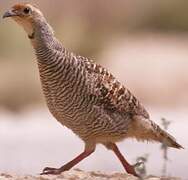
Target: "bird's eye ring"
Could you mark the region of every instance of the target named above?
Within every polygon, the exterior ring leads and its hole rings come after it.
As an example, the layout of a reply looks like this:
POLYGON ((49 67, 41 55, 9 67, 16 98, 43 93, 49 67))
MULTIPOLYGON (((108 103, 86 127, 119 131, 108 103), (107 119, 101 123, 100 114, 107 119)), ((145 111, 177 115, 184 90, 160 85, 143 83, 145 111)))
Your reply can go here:
POLYGON ((29 14, 30 12, 30 8, 26 7, 26 9, 25 7, 23 11, 24 13, 25 14, 29 14))

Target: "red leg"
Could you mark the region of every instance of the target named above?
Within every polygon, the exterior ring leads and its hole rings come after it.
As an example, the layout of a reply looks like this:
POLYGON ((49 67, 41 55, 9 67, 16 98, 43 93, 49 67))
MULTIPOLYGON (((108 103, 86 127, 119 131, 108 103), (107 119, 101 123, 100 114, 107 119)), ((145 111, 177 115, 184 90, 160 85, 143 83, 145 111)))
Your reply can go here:
POLYGON ((107 148, 112 150, 116 155, 122 164, 127 173, 131 174, 138 177, 138 176, 134 168, 134 166, 130 165, 128 162, 121 153, 118 148, 116 144, 114 143, 110 143, 106 145, 107 148))
POLYGON ((50 174, 60 174, 62 172, 66 171, 70 169, 84 159, 94 152, 93 148, 92 150, 86 150, 71 161, 59 168, 52 168, 48 167, 44 168, 43 173, 42 171, 41 175, 50 174))

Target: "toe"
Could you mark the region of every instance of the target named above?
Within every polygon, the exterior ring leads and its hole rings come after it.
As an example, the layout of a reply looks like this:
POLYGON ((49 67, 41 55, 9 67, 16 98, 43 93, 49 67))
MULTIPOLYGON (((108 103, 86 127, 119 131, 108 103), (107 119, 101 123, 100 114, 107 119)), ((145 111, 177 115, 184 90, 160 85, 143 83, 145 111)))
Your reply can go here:
POLYGON ((59 169, 48 167, 46 167, 46 169, 45 167, 40 175, 54 174, 60 174, 60 173, 59 169))

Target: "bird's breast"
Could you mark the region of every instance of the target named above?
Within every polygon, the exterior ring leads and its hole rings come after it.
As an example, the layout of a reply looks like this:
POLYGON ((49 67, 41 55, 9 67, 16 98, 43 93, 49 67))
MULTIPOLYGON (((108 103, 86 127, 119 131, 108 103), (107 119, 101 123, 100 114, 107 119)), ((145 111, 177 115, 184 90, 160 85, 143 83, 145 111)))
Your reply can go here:
POLYGON ((40 76, 43 90, 49 110, 54 115, 56 119, 66 126, 71 126, 75 124, 77 125, 77 124, 85 119, 87 115, 87 112, 90 111, 91 106, 89 102, 88 90, 86 86, 86 81, 83 72, 79 72, 76 68, 70 68, 69 66, 65 67, 61 66, 63 67, 59 67, 59 70, 49 71, 48 71, 44 68, 40 70, 40 76))

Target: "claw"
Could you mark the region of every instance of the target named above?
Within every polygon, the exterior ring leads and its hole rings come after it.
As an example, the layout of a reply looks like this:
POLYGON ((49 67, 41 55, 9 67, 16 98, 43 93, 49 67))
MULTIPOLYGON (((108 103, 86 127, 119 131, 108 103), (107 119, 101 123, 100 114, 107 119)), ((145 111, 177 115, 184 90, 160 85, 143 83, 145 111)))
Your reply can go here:
POLYGON ((61 173, 59 169, 55 168, 48 167, 44 168, 44 169, 40 175, 46 175, 51 174, 56 175, 61 173))

